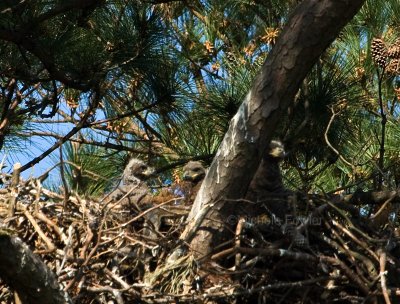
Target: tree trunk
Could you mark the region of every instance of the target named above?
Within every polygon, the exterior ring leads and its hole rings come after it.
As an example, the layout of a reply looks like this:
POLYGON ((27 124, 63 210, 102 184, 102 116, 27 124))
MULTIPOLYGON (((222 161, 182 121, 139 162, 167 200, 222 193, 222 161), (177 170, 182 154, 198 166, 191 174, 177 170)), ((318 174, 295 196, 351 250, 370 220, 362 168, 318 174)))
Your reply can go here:
POLYGON ((282 115, 294 98, 301 83, 323 52, 360 8, 365 0, 304 0, 296 8, 287 23, 248 93, 238 111, 231 121, 229 128, 211 165, 207 175, 197 196, 188 218, 189 223, 180 239, 190 244, 191 251, 198 257, 207 254, 216 244, 221 243, 229 228, 226 224, 237 216, 238 207, 248 209, 253 207, 239 201, 233 202, 244 197, 250 182, 261 160, 262 156, 282 115))
POLYGON ((22 303, 39 304, 43 304, 72 303, 68 295, 64 292, 59 284, 55 275, 40 258, 39 258, 18 238, 10 235, 6 232, 0 230, 0 275, 1 279, 14 289, 17 293, 22 303))

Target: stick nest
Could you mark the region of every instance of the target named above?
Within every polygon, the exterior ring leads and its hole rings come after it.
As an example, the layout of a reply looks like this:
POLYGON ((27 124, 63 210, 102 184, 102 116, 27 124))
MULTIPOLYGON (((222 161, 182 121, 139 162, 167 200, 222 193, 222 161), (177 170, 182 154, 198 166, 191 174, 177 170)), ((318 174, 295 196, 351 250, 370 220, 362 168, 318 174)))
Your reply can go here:
MULTIPOLYGON (((167 259, 173 251, 180 246, 179 237, 185 225, 185 219, 190 207, 177 204, 180 200, 172 195, 151 206, 153 212, 159 209, 170 215, 163 217, 156 238, 147 236, 144 230, 151 228, 146 221, 149 208, 140 212, 116 201, 85 199, 73 193, 66 197, 42 187, 39 180, 33 178, 0 190, 0 225, 3 230, 20 237, 48 266, 56 275, 60 284, 68 293, 75 303, 191 303, 233 303, 292 303, 382 303, 397 302, 400 291, 399 257, 400 253, 396 208, 392 208, 384 223, 373 221, 367 213, 368 205, 354 206, 322 197, 297 194, 297 210, 290 224, 277 221, 267 210, 256 218, 239 217, 232 233, 233 237, 214 249, 207 257, 197 260, 188 251, 173 261, 167 259)), ((0 303, 13 303, 13 292, 4 284, 0 284, 0 303)), ((396 206, 397 194, 390 201, 391 206, 396 206)))

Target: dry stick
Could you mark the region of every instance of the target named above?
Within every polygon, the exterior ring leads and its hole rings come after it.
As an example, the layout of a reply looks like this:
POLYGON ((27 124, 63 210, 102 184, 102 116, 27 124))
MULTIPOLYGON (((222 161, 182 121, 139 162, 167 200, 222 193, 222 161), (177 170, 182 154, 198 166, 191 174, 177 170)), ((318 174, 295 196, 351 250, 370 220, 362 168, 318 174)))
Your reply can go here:
POLYGON ((360 288, 364 295, 368 295, 369 293, 369 289, 361 280, 357 275, 355 275, 353 270, 352 270, 345 264, 341 261, 339 259, 326 256, 320 256, 319 259, 324 262, 327 262, 334 265, 338 265, 346 276, 355 284, 360 288))
POLYGON ((13 169, 12 178, 10 187, 11 191, 9 195, 9 217, 13 217, 15 213, 18 194, 19 193, 18 186, 20 181, 21 165, 20 163, 16 163, 15 165, 14 163, 13 169))
MULTIPOLYGON (((115 254, 116 252, 115 248, 111 247, 108 247, 110 248, 97 254, 92 257, 93 261, 94 260, 98 259, 104 255, 108 254, 112 252, 115 254)), ((122 235, 117 236, 119 237, 113 239, 113 241, 114 241, 120 238, 122 239, 122 235)), ((152 247, 149 247, 147 248, 152 249, 152 247)), ((103 245, 102 243, 101 245, 103 245)))
POLYGON ((63 206, 61 214, 59 218, 59 222, 63 221, 62 220, 65 209, 70 195, 69 187, 65 178, 64 169, 64 165, 62 148, 61 145, 59 149, 60 153, 60 173, 61 179, 63 186, 63 191, 64 197, 63 202, 63 206))
POLYGON ((388 292, 386 282, 386 277, 387 271, 385 270, 386 262, 386 254, 383 250, 379 249, 378 253, 380 257, 379 261, 380 263, 380 275, 382 292, 384 297, 385 301, 386 304, 391 304, 391 303, 388 292))
MULTIPOLYGON (((105 230, 107 232, 115 230, 126 227, 128 225, 136 221, 144 216, 148 213, 163 206, 176 201, 176 197, 172 199, 167 201, 159 204, 148 209, 142 212, 138 215, 130 220, 122 224, 105 230)), ((127 193, 123 198, 127 196, 133 189, 127 193)))
POLYGON ((67 256, 69 249, 71 248, 73 235, 72 230, 72 224, 68 229, 68 237, 65 243, 64 252, 63 258, 61 263, 57 272, 57 275, 59 275, 63 269, 68 257, 67 256))
POLYGON ((78 280, 79 278, 79 280, 83 277, 82 268, 88 264, 88 262, 94 253, 97 249, 99 245, 99 239, 101 238, 102 226, 103 225, 101 225, 99 233, 98 232, 97 242, 93 248, 92 249, 85 261, 80 265, 79 266, 78 270, 75 275, 74 277, 67 285, 64 289, 65 293, 66 292, 71 289, 78 280))
POLYGON ((38 219, 47 224, 60 238, 64 243, 65 245, 67 239, 65 235, 57 225, 52 221, 44 214, 40 211, 39 210, 39 205, 40 197, 42 190, 40 179, 36 179, 36 189, 34 205, 35 210, 34 212, 34 216, 38 219))
POLYGON ((81 250, 80 257, 81 259, 85 259, 86 257, 86 253, 88 249, 89 245, 93 239, 94 235, 92 231, 89 226, 88 224, 87 227, 87 234, 85 240, 85 241, 81 250))
POLYGON ((49 198, 58 200, 62 200, 63 198, 64 197, 59 194, 54 192, 53 192, 44 188, 42 190, 43 194, 47 196, 49 198))
POLYGON ((44 214, 40 211, 39 212, 35 212, 34 215, 35 217, 45 223, 59 236, 61 241, 65 244, 66 244, 67 237, 66 236, 57 225, 44 214))
POLYGON ((377 254, 371 250, 365 242, 363 242, 358 238, 350 231, 346 228, 344 227, 338 222, 334 220, 332 221, 333 225, 334 225, 338 227, 348 236, 356 243, 365 250, 378 262, 379 260, 379 258, 377 254))
POLYGON ((222 251, 211 256, 211 260, 219 259, 235 253, 241 253, 253 255, 268 256, 287 257, 296 260, 313 261, 317 261, 316 257, 312 255, 307 253, 295 252, 288 250, 283 249, 267 248, 256 248, 236 247, 226 249, 222 251))
POLYGON ((202 261, 206 261, 215 255, 216 259, 220 258, 219 255, 220 253, 222 258, 228 255, 234 255, 238 252, 234 250, 237 247, 234 247, 224 250, 220 252, 216 251, 222 248, 224 248, 228 245, 232 244, 232 240, 230 239, 226 241, 218 244, 219 245, 216 245, 213 251, 205 255, 204 255, 197 259, 197 260, 200 264, 202 261), (216 254, 213 252, 217 252, 216 254))
POLYGON ((108 237, 105 241, 101 242, 101 245, 106 245, 110 243, 114 243, 114 241, 119 240, 117 239, 123 238, 125 233, 127 232, 124 231, 120 231, 118 234, 111 238, 110 237, 109 235, 108 237))
POLYGON ((108 269, 106 268, 104 268, 105 273, 115 281, 121 285, 124 289, 129 289, 130 287, 130 285, 124 281, 121 277, 117 275, 108 269))
MULTIPOLYGON (((236 227, 235 236, 236 240, 235 241, 235 245, 236 247, 240 247, 241 243, 241 234, 245 223, 245 219, 242 217, 241 216, 236 227)), ((235 257, 235 269, 238 269, 240 265, 241 259, 241 254, 239 253, 237 253, 235 257)))
POLYGON ((124 239, 125 238, 131 242, 133 244, 140 244, 141 246, 146 248, 151 249, 154 247, 147 244, 147 243, 131 237, 128 235, 124 235, 124 239))
POLYGON ((88 291, 94 293, 102 293, 106 292, 111 293, 115 298, 115 302, 116 300, 117 304, 123 304, 125 303, 121 295, 121 291, 123 291, 124 290, 120 290, 107 286, 104 286, 100 287, 82 287, 82 290, 88 291))
POLYGON ((326 222, 325 224, 328 230, 332 231, 334 236, 338 241, 331 239, 324 235, 322 238, 326 243, 336 250, 341 252, 346 255, 354 266, 359 276, 366 284, 370 285, 370 282, 363 276, 362 271, 358 265, 357 261, 361 261, 366 267, 373 275, 377 275, 377 270, 376 272, 375 266, 369 259, 360 253, 356 251, 350 249, 339 233, 334 229, 331 224, 326 222))
POLYGON ((31 223, 40 237, 41 237, 46 244, 48 248, 48 251, 51 252, 55 250, 56 248, 56 247, 52 242, 44 233, 34 218, 30 213, 25 207, 23 207, 24 211, 24 214, 26 217, 31 223))
POLYGON ((35 192, 34 208, 34 212, 35 214, 39 212, 39 205, 41 192, 41 188, 42 188, 40 180, 34 180, 36 188, 35 187, 36 194, 35 192))
POLYGON ((337 211, 346 221, 348 223, 350 228, 358 233, 363 237, 369 241, 374 242, 374 241, 378 241, 380 240, 375 240, 360 229, 356 227, 350 219, 348 215, 347 215, 340 209, 331 202, 330 201, 326 201, 328 205, 337 211))
POLYGON ((146 303, 171 303, 171 299, 175 299, 179 300, 179 303, 193 303, 197 300, 199 303, 203 303, 207 299, 215 299, 222 298, 227 299, 228 295, 232 297, 243 296, 247 296, 265 291, 272 290, 293 288, 297 288, 315 284, 321 282, 337 279, 337 276, 328 276, 324 277, 319 277, 302 281, 290 282, 280 282, 273 284, 265 285, 257 288, 241 289, 236 290, 230 286, 226 287, 222 287, 215 292, 204 292, 198 295, 194 294, 165 294, 163 299, 159 294, 154 294, 142 296, 146 303))
POLYGON ((20 294, 19 296, 17 292, 14 292, 14 300, 15 304, 22 304, 24 303, 20 298, 20 294))
MULTIPOLYGON (((87 266, 87 265, 97 250, 101 242, 102 233, 104 232, 103 228, 105 221, 105 214, 103 214, 101 218, 101 223, 100 221, 99 229, 96 242, 94 246, 84 261, 80 266, 81 270, 83 266, 87 266)), ((74 286, 75 282, 83 277, 82 271, 78 271, 74 277, 67 285, 64 290, 66 292, 74 286)))
POLYGON ((233 248, 227 249, 219 253, 212 256, 211 259, 213 260, 224 257, 230 254, 238 252, 249 254, 265 256, 269 256, 286 257, 291 258, 295 260, 299 260, 315 262, 321 261, 330 263, 331 264, 337 265, 341 268, 343 272, 354 284, 358 286, 365 295, 369 294, 369 289, 359 277, 346 265, 341 261, 335 258, 330 257, 326 256, 320 256, 316 257, 310 254, 297 252, 281 249, 275 249, 253 248, 235 247, 233 248))
POLYGON ((373 220, 377 218, 378 218, 379 215, 385 210, 387 206, 393 199, 397 198, 397 192, 393 192, 389 198, 385 201, 379 209, 374 215, 369 218, 373 220))

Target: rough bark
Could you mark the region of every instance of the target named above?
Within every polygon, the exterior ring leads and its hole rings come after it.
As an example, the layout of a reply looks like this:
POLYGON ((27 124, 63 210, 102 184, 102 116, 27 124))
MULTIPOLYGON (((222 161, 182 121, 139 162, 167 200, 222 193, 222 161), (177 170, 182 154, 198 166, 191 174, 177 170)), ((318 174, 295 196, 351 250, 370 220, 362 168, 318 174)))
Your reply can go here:
POLYGON ((244 197, 250 182, 257 168, 262 156, 262 152, 266 150, 268 144, 283 112, 294 98, 302 81, 323 52, 335 38, 346 23, 353 17, 363 4, 364 0, 304 0, 297 7, 288 21, 241 106, 231 121, 229 128, 213 161, 195 201, 189 217, 189 224, 180 238, 184 241, 190 243, 191 250, 198 256, 209 253, 214 246, 224 240, 220 239, 229 228, 224 224, 238 208, 241 202, 227 203, 227 201, 237 200, 244 197))
POLYGON ((19 238, 11 236, 6 232, 0 230, 0 277, 3 280, 18 293, 19 297, 23 303, 35 304, 58 303, 72 303, 67 294, 63 291, 56 278, 53 272, 44 264, 42 260, 35 255, 19 238))

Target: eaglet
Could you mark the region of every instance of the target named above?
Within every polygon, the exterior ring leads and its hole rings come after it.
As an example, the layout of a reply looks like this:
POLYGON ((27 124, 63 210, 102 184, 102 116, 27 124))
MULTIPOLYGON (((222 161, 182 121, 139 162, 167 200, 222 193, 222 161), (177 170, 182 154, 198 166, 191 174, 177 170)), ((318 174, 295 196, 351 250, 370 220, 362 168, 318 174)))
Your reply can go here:
POLYGON ((296 207, 290 198, 294 193, 283 186, 281 172, 280 163, 286 155, 284 145, 279 140, 272 140, 267 151, 263 157, 254 177, 250 184, 246 199, 257 203, 257 208, 261 207, 267 209, 268 212, 275 217, 280 224, 283 233, 288 236, 295 246, 307 246, 308 242, 307 238, 300 232, 296 229, 296 225, 292 218, 296 216, 296 207))
POLYGON ((145 208, 151 203, 151 199, 149 187, 147 186, 146 182, 154 173, 154 169, 148 166, 141 160, 134 158, 129 161, 129 162, 125 168, 122 177, 122 184, 111 195, 111 200, 117 201, 126 196, 121 202, 122 206, 131 208, 137 210, 138 212, 145 208))
MULTIPOLYGON (((115 201, 121 200, 121 209, 127 213, 123 218, 123 221, 128 221, 134 215, 136 215, 155 205, 154 198, 146 182, 149 178, 154 176, 155 170, 147 165, 141 160, 135 158, 130 160, 124 170, 122 177, 122 185, 112 193, 111 198, 115 201)), ((150 212, 149 212, 143 217, 144 221, 142 235, 153 240, 157 239, 157 234, 160 224, 162 210, 156 209, 150 212)))
POLYGON ((288 211, 287 196, 288 192, 283 185, 280 167, 280 162, 285 158, 285 150, 282 142, 276 140, 272 140, 267 151, 264 155, 258 168, 249 186, 246 196, 246 200, 248 200, 259 203, 264 204, 269 211, 283 220, 288 211), (280 193, 283 196, 280 198, 280 193))
POLYGON ((206 170, 203 166, 200 161, 189 161, 183 168, 183 179, 185 182, 182 188, 184 193, 185 199, 186 204, 193 203, 200 188, 203 180, 206 174, 206 170))

